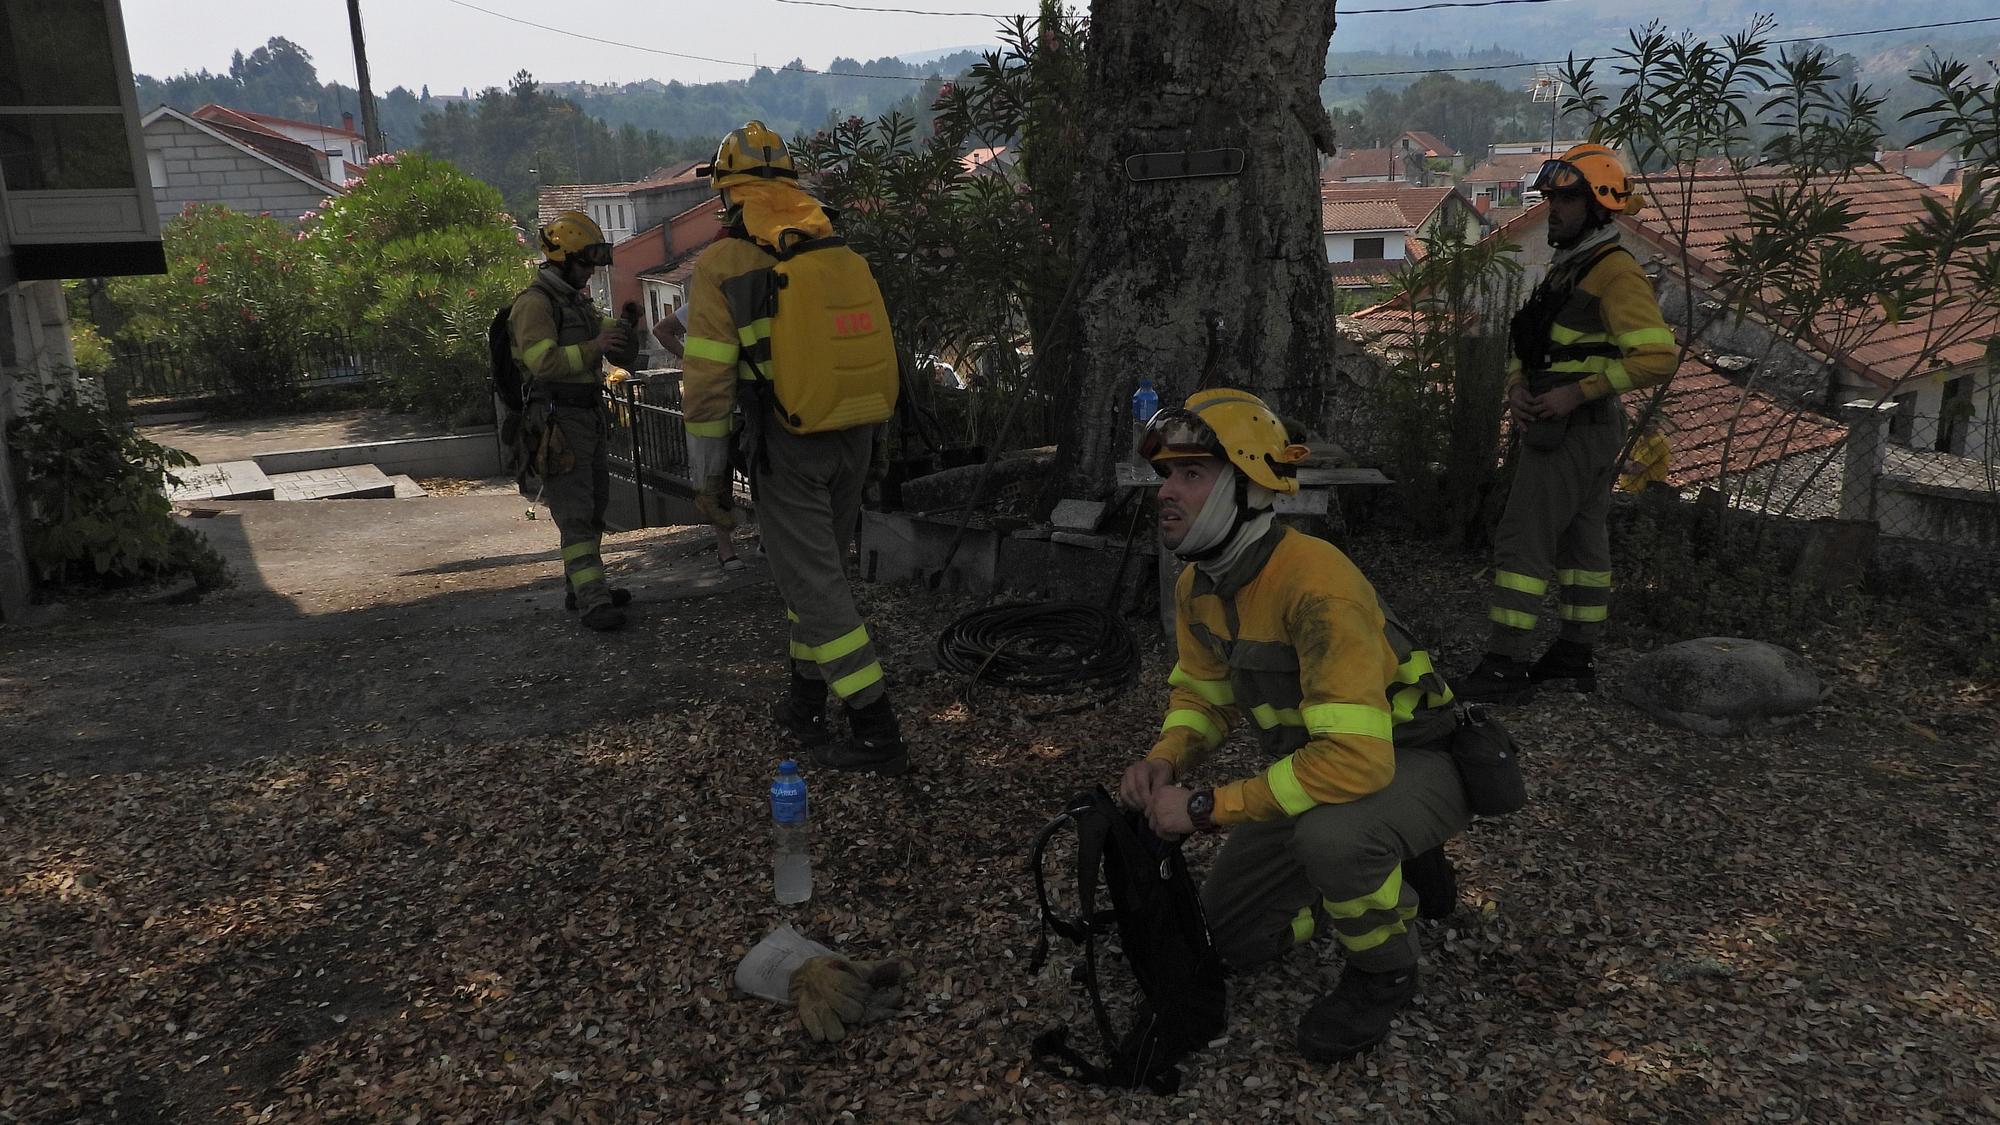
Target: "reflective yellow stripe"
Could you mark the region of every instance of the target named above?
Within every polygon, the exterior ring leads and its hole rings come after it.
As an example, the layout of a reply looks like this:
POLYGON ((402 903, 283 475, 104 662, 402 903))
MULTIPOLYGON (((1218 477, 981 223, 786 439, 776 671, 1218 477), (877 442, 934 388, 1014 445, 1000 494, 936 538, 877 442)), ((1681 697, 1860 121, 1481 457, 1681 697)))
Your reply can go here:
POLYGON ((556 341, 550 337, 532 343, 520 353, 524 364, 532 368, 547 352, 556 347, 556 341))
POLYGON ((1400 863, 1390 873, 1382 885, 1372 892, 1354 899, 1339 902, 1324 899, 1324 907, 1331 917, 1338 919, 1358 918, 1372 910, 1389 911, 1397 908, 1401 896, 1403 875, 1400 863))
POLYGON ((1559 612, 1562 620, 1578 622, 1600 622, 1608 619, 1608 605, 1591 605, 1575 606, 1559 602, 1559 612))
POLYGON ((1622 349, 1628 350, 1637 347, 1654 344, 1672 346, 1676 343, 1670 330, 1663 326, 1639 329, 1617 335, 1612 339, 1622 349))
POLYGON ((1536 627, 1536 615, 1496 606, 1489 608, 1489 619, 1501 625, 1517 629, 1531 631, 1536 627))
POLYGON ((768 338, 771 334, 771 318, 760 318, 747 325, 740 326, 738 330, 739 343, 741 347, 748 347, 768 338))
POLYGON ((566 563, 598 552, 599 545, 598 541, 580 541, 563 547, 561 551, 562 560, 566 563))
POLYGON ((825 644, 808 649, 816 663, 828 663, 855 652, 869 643, 869 637, 865 626, 858 626, 848 633, 825 644))
POLYGON ((685 421, 684 426, 687 436, 705 438, 727 438, 732 434, 731 422, 728 418, 717 421, 685 421))
POLYGON ((1316 925, 1311 907, 1301 908, 1291 921, 1290 927, 1293 944, 1304 944, 1312 938, 1316 929, 1316 925))
POLYGON ((1602 333, 1586 332, 1566 327, 1558 323, 1550 326, 1550 340, 1557 345, 1567 346, 1582 343, 1608 342, 1609 338, 1602 333))
POLYGON ((1267 769, 1263 776, 1273 795, 1286 815, 1296 816, 1317 806, 1318 802, 1308 794, 1296 776, 1293 755, 1287 755, 1267 769))
POLYGON ((1612 574, 1608 571, 1589 571, 1569 569, 1562 569, 1557 572, 1558 582, 1563 585, 1579 587, 1608 588, 1612 585, 1612 574))
POLYGON ((862 669, 833 681, 831 685, 833 692, 843 699, 849 698, 865 688, 878 682, 883 678, 883 670, 879 662, 872 662, 862 669))
POLYGON ((1202 735, 1211 749, 1223 741, 1223 732, 1205 715, 1196 711, 1185 709, 1176 709, 1168 713, 1161 729, 1161 734, 1178 727, 1184 727, 1193 730, 1202 735))
POLYGON ((785 617, 790 622, 797 623, 799 619, 795 612, 791 610, 787 607, 785 611, 785 617))
POLYGON ((788 641, 788 651, 791 658, 803 661, 813 661, 813 649, 797 641, 788 641))
POLYGON ((1196 678, 1176 664, 1169 678, 1169 685, 1184 687, 1193 692, 1209 703, 1218 706, 1228 706, 1234 703, 1233 687, 1228 680, 1207 680, 1196 678))
POLYGON ((1536 596, 1546 595, 1548 584, 1546 580, 1508 571, 1496 571, 1494 577, 1494 585, 1536 596))
POLYGON ((1280 725, 1305 726, 1305 720, 1300 711, 1293 709, 1277 709, 1265 704, 1258 704, 1251 708, 1252 716, 1259 726, 1265 729, 1272 729, 1280 725))
POLYGON ((1312 734, 1355 735, 1390 740, 1393 736, 1393 721, 1389 711, 1377 706, 1362 704, 1330 703, 1307 706, 1303 710, 1304 723, 1312 734))
POLYGON ((608 315, 601 317, 600 329, 608 329, 619 323, 618 319, 608 315))
POLYGON ((1407 932, 1407 923, 1416 913, 1415 908, 1397 907, 1398 920, 1358 936, 1350 936, 1343 933, 1336 933, 1343 948, 1351 952, 1364 952, 1382 944, 1391 938, 1407 932))
POLYGON ((739 349, 738 345, 732 341, 719 341, 690 335, 685 338, 683 346, 684 355, 689 358, 703 359, 721 363, 732 363, 736 361, 739 349))
POLYGON ((565 346, 562 350, 571 372, 581 372, 585 370, 585 363, 581 344, 565 346))
POLYGON ((572 587, 578 589, 592 582, 601 581, 604 575, 601 567, 592 566, 575 571, 568 576, 572 587))
POLYGON ((1621 393, 1632 389, 1633 384, 1622 362, 1613 359, 1606 366, 1603 372, 1604 377, 1613 390, 1621 393))
POLYGON ((1415 684, 1425 675, 1435 671, 1433 663, 1426 650, 1412 650, 1410 655, 1397 669, 1396 683, 1415 684))
POLYGON ((1400 723, 1412 718, 1418 706, 1423 700, 1425 693, 1422 687, 1414 684, 1400 688, 1392 697, 1391 717, 1393 721, 1400 723))

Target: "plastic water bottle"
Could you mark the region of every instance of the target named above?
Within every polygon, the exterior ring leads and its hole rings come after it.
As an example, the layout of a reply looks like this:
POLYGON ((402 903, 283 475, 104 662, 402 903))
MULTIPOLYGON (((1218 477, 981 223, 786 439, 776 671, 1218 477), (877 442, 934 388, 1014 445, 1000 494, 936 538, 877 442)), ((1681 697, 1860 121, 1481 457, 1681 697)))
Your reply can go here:
POLYGON ((1133 432, 1132 451, 1135 460, 1143 463, 1144 459, 1139 453, 1148 423, 1160 408, 1160 399, 1150 379, 1141 378, 1131 400, 1133 419, 1133 432))
POLYGON ((787 759, 782 762, 770 789, 774 842, 774 878, 776 902, 786 905, 802 903, 810 899, 812 882, 807 795, 807 788, 794 760, 787 759))

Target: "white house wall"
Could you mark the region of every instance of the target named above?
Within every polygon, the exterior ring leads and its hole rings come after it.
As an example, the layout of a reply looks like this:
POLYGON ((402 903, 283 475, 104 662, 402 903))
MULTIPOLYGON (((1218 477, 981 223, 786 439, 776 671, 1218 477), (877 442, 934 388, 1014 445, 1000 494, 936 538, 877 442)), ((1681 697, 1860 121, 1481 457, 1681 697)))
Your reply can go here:
POLYGON ((1372 231, 1328 233, 1323 236, 1327 258, 1330 263, 1354 262, 1354 243, 1357 238, 1383 238, 1384 251, 1382 259, 1367 259, 1397 262, 1404 260, 1406 255, 1405 241, 1409 232, 1398 230, 1385 231, 1372 231))
POLYGON ((305 212, 318 209, 326 200, 327 193, 243 150, 219 140, 170 116, 161 116, 144 130, 149 163, 165 182, 154 184, 155 205, 163 225, 192 203, 216 203, 247 214, 268 213, 287 222, 296 222, 305 212))

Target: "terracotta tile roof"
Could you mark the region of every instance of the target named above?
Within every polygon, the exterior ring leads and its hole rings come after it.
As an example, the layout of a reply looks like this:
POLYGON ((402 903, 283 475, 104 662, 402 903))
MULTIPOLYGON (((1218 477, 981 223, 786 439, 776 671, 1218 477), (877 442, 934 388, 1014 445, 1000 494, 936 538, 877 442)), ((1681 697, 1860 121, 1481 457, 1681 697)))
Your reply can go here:
POLYGON ((1491 156, 1460 177, 1460 183, 1518 183, 1533 175, 1551 156, 1547 152, 1491 156))
POLYGON ((665 263, 639 272, 638 277, 675 284, 685 284, 693 273, 695 264, 702 247, 695 247, 675 256, 665 263))
POLYGON ((1426 223, 1456 190, 1450 187, 1420 187, 1404 183, 1355 184, 1323 183, 1320 189, 1322 205, 1323 230, 1346 229, 1379 229, 1375 228, 1336 228, 1325 225, 1327 205, 1336 203, 1389 202, 1399 209, 1405 222, 1399 225, 1415 229, 1426 223))
POLYGON ((204 112, 210 110, 220 110, 267 128, 276 125, 318 131, 327 135, 346 137, 358 140, 364 140, 361 134, 351 129, 280 117, 239 109, 231 109, 211 103, 194 111, 192 116, 205 119, 204 112))
MULTIPOLYGON (((1847 427, 1807 412, 1762 391, 1748 390, 1713 370, 1699 357, 1689 356, 1680 366, 1661 404, 1671 427, 1667 435, 1673 450, 1668 483, 1680 488, 1713 481, 1721 474, 1725 447, 1731 474, 1738 474, 1797 455, 1825 449, 1844 440, 1847 427)), ((1829 471, 1838 476, 1838 465, 1829 471)))
POLYGON ((545 224, 562 211, 580 209, 584 196, 626 191, 635 186, 630 182, 624 183, 552 185, 539 188, 537 204, 537 226, 545 224))
POLYGON ((1334 182, 1349 177, 1387 177, 1397 174, 1398 163, 1392 150, 1387 148, 1348 150, 1333 158, 1322 178, 1334 182))
POLYGON ((1436 135, 1421 131, 1412 130, 1401 134, 1425 150, 1426 155, 1432 157, 1451 157, 1459 155, 1458 151, 1436 135))
POLYGON ((1877 161, 1885 171, 1905 174, 1910 171, 1929 169, 1950 155, 1946 150, 1899 149, 1882 151, 1878 154, 1877 161))
MULTIPOLYGON (((1823 316, 1814 322, 1809 342, 1826 354, 1837 354, 1840 368, 1883 387, 1933 372, 1912 370, 1930 340, 1959 337, 1958 342, 1938 350, 1935 359, 1947 368, 1973 364, 1983 359, 1985 339, 2000 328, 2000 318, 1964 302, 1944 305, 1935 316, 1914 317, 1889 325, 1878 306, 1823 316)), ((1676 250, 1667 222, 1678 226, 1684 206, 1687 210, 1688 250, 1698 281, 1716 282, 1722 274, 1726 239, 1750 228, 1748 195, 1770 193, 1791 177, 1777 169, 1752 169, 1737 175, 1688 178, 1648 178, 1645 188, 1653 205, 1635 219, 1621 221, 1662 254, 1676 250)), ((1903 227, 1923 217, 1925 199, 1936 200, 1938 193, 1897 173, 1866 169, 1831 183, 1850 206, 1856 221, 1846 237, 1877 248, 1901 236, 1903 227)))
POLYGON ((210 103, 188 115, 244 146, 252 149, 298 173, 332 189, 337 187, 327 179, 324 154, 314 146, 272 130, 252 115, 210 103))
POLYGON ((634 192, 682 184, 703 178, 695 174, 695 169, 707 163, 707 160, 693 160, 656 169, 640 180, 629 185, 634 192))
POLYGON ((1369 231, 1392 231, 1412 229, 1414 225, 1408 219, 1404 211, 1390 200, 1331 201, 1323 198, 1321 203, 1322 231, 1326 233, 1369 231))
POLYGON ((1396 261, 1380 260, 1376 261, 1342 262, 1329 262, 1328 267, 1336 287, 1349 289, 1388 288, 1396 285, 1396 273, 1404 264, 1396 261))
POLYGON ((986 171, 997 171, 1006 167, 1005 158, 1010 146, 1003 145, 974 148, 960 158, 960 164, 967 175, 974 175, 986 171))

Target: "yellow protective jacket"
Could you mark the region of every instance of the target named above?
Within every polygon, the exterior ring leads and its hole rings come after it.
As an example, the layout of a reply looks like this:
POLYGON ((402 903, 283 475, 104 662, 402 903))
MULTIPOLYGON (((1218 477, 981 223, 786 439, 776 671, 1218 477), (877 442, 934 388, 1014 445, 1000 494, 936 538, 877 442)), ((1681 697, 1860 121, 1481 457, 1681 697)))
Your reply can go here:
POLYGON ((1639 436, 1634 442, 1628 459, 1642 467, 1637 473, 1621 473, 1617 488, 1628 493, 1640 493, 1651 483, 1664 482, 1668 479, 1671 460, 1671 446, 1667 438, 1658 433, 1646 433, 1639 436))
POLYGON ((1394 747, 1424 745, 1445 738, 1455 726, 1450 689, 1351 561, 1332 543, 1279 527, 1251 547, 1236 572, 1250 576, 1229 590, 1195 565, 1184 569, 1177 590, 1178 663, 1172 673, 1168 714, 1149 757, 1168 760, 1179 779, 1217 747, 1245 714, 1255 723, 1260 746, 1277 761, 1260 774, 1216 787, 1214 820, 1221 825, 1295 816, 1321 804, 1348 802, 1386 787, 1395 774, 1394 747))
POLYGON ((547 267, 538 270, 535 280, 513 302, 509 315, 512 355, 532 382, 595 384, 599 379, 601 354, 594 341, 601 331, 616 322, 593 303, 588 294, 572 287, 547 267))
POLYGON ((688 287, 689 313, 683 360, 682 405, 692 458, 697 457, 697 440, 728 440, 739 381, 755 380, 755 371, 742 357, 742 341, 724 289, 727 283, 748 274, 773 268, 778 259, 746 237, 723 237, 701 251, 688 287))
MULTIPOLYGON (((1664 383, 1674 374, 1677 355, 1675 340, 1664 321, 1650 281, 1630 254, 1616 249, 1598 259, 1572 289, 1550 326, 1551 361, 1547 370, 1555 375, 1572 375, 1588 401, 1664 383)), ((1518 356, 1509 360, 1507 379, 1509 388, 1525 379, 1518 356)))

